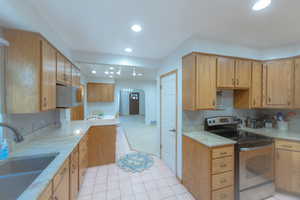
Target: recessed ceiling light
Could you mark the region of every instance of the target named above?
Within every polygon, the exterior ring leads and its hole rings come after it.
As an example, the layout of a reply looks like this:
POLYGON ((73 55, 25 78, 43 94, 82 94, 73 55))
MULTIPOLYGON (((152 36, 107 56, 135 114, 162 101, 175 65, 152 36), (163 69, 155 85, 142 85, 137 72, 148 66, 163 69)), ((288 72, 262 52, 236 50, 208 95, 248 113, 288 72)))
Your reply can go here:
POLYGON ((109 78, 113 78, 112 74, 111 76, 110 74, 109 78))
POLYGON ((96 74, 97 72, 94 70, 91 71, 92 74, 96 74))
POLYGON ((270 5, 271 4, 271 0, 258 0, 254 5, 252 8, 254 11, 258 11, 264 9, 270 5))
POLYGON ((141 73, 136 74, 139 76, 140 76, 144 75, 141 73))
POLYGON ((114 74, 114 72, 112 71, 110 71, 110 74, 114 74))
POLYGON ((121 70, 120 70, 116 72, 117 75, 121 75, 121 70))
POLYGON ((110 73, 107 71, 104 72, 106 75, 110 73))
POLYGON ((108 69, 113 70, 114 70, 114 67, 111 67, 108 69))
POLYGON ((136 24, 132 26, 131 29, 135 32, 140 32, 142 29, 141 25, 136 24))
POLYGON ((123 50, 129 53, 133 51, 131 48, 126 48, 123 50))

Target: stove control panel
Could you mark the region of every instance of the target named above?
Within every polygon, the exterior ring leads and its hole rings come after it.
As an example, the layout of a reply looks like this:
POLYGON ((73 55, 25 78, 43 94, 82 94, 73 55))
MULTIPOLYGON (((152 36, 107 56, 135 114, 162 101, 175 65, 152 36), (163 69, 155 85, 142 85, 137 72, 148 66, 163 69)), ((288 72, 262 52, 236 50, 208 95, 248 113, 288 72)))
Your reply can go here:
POLYGON ((235 124, 234 117, 228 116, 229 117, 225 116, 223 117, 217 117, 207 118, 206 121, 207 125, 210 126, 224 125, 235 124))

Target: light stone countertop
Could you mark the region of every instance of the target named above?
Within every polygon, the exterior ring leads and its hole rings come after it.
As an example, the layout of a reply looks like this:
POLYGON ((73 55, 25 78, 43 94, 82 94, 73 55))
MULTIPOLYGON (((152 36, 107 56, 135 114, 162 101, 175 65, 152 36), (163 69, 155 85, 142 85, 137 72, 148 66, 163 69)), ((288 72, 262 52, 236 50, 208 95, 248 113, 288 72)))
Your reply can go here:
POLYGON ((290 131, 282 131, 277 129, 271 128, 261 128, 257 129, 247 128, 239 128, 239 130, 245 131, 261 135, 277 139, 282 139, 286 140, 299 141, 300 143, 300 132, 290 131))
POLYGON ((104 119, 100 120, 91 120, 79 121, 67 122, 63 124, 60 128, 47 128, 41 132, 41 134, 25 144, 19 147, 12 153, 11 157, 22 156, 29 156, 42 154, 55 153, 59 153, 56 157, 48 166, 21 195, 17 200, 33 200, 38 199, 39 196, 48 185, 62 165, 67 158, 74 149, 81 139, 87 132, 90 127, 93 126, 118 125, 119 121, 115 119, 104 119))
POLYGON ((183 136, 184 135, 208 147, 215 147, 227 145, 234 144, 236 143, 236 141, 226 138, 222 137, 206 131, 197 131, 195 132, 184 132, 183 136))

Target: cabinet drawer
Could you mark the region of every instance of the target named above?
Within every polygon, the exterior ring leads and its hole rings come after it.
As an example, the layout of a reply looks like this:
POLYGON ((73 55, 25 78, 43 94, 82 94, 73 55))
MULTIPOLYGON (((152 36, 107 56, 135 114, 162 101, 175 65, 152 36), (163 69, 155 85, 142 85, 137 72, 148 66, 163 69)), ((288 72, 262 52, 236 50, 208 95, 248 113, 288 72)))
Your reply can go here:
POLYGON ((234 198, 234 191, 233 187, 227 187, 229 188, 220 189, 222 190, 214 191, 212 194, 212 200, 233 200, 234 198))
POLYGON ((69 174, 69 157, 64 163, 63 165, 55 176, 53 180, 53 185, 55 191, 58 185, 59 185, 61 181, 64 177, 65 176, 69 174))
POLYGON ((220 158, 212 160, 212 174, 216 174, 221 173, 228 171, 232 171, 234 167, 234 162, 233 157, 223 157, 225 158, 220 158))
POLYGON ((229 172, 227 173, 226 173, 215 175, 212 176, 212 189, 215 190, 229 186, 232 186, 233 184, 233 180, 234 180, 233 176, 233 172, 229 172))
POLYGON ((52 197, 53 185, 52 180, 50 183, 40 196, 38 199, 39 200, 50 200, 52 197))
POLYGON ((275 144, 277 149, 281 149, 295 151, 300 151, 300 142, 296 142, 284 140, 276 140, 275 144))
POLYGON ((213 159, 218 158, 219 158, 227 156, 233 156, 234 150, 235 149, 231 146, 227 147, 215 148, 212 150, 212 157, 213 159))

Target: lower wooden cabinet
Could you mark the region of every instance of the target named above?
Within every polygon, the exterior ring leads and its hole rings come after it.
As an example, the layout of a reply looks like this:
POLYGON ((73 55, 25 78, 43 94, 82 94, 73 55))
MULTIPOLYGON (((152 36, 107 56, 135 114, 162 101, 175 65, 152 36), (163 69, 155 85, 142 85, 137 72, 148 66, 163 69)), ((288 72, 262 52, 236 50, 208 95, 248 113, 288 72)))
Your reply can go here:
POLYGON ((86 171, 86 170, 88 166, 88 148, 87 143, 88 137, 86 134, 79 144, 79 189, 81 185, 82 185, 86 171))
POLYGON ((78 147, 76 147, 74 151, 72 153, 70 157, 70 200, 76 199, 79 191, 79 182, 78 184, 79 178, 79 154, 78 147))
POLYGON ((183 184, 195 198, 197 200, 233 200, 234 198, 234 146, 230 145, 212 148, 210 148, 186 136, 183 136, 183 179, 182 177, 183 184))
POLYGON ((55 200, 69 200, 69 184, 70 186, 69 177, 69 169, 70 171, 69 163, 69 159, 67 159, 61 168, 58 172, 56 176, 54 177, 53 182, 54 187, 53 198, 55 200))
POLYGON ((276 140, 276 144, 275 146, 276 150, 275 171, 275 178, 276 188, 282 191, 289 192, 293 193, 294 194, 300 195, 300 143, 298 142, 293 142, 282 140, 276 140))
POLYGON ((109 125, 107 126, 95 126, 90 128, 88 135, 88 166, 90 167, 108 164, 115 163, 116 157, 115 159, 116 149, 116 126, 114 125, 109 125))

